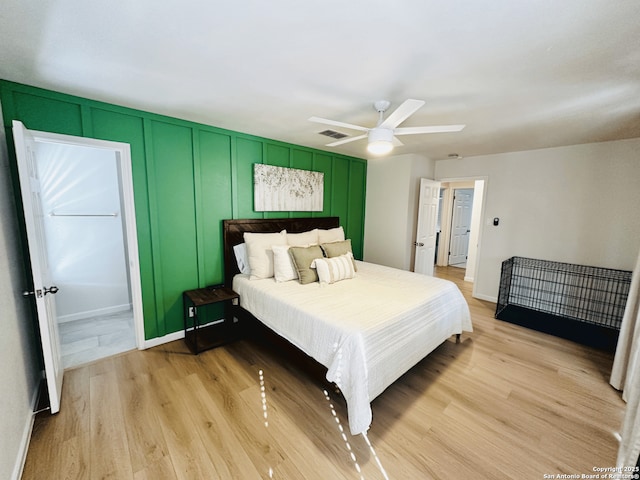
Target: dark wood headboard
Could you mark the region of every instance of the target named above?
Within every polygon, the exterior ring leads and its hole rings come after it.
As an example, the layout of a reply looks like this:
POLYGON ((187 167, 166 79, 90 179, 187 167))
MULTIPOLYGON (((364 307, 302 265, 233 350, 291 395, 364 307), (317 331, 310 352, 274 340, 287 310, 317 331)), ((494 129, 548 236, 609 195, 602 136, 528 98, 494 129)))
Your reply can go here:
POLYGON ((252 219, 235 219, 223 220, 224 267, 225 271, 225 285, 231 288, 233 277, 239 272, 235 258, 233 247, 244 242, 243 236, 244 232, 265 233, 278 232, 284 230, 291 233, 301 233, 315 228, 324 229, 336 228, 340 226, 339 217, 307 217, 305 218, 252 219))

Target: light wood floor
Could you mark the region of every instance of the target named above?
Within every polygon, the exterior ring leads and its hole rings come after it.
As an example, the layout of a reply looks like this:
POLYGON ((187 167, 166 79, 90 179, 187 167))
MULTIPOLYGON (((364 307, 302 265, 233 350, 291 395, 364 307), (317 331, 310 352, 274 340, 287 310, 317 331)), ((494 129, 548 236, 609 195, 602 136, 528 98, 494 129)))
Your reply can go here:
POLYGON ((23 479, 263 479, 542 479, 546 475, 594 473, 592 468, 614 466, 617 448, 615 433, 621 424, 624 405, 619 394, 608 385, 611 355, 493 319, 494 304, 470 298, 471 284, 462 283, 463 269, 440 268, 436 275, 452 279, 460 285, 470 305, 475 332, 463 335, 462 343, 446 342, 372 402, 373 424, 367 438, 349 435, 344 404, 331 393, 328 400, 320 387, 292 365, 285 365, 271 352, 244 341, 192 356, 180 341, 143 351, 133 351, 65 372, 61 412, 56 415, 38 414, 24 471, 23 479))

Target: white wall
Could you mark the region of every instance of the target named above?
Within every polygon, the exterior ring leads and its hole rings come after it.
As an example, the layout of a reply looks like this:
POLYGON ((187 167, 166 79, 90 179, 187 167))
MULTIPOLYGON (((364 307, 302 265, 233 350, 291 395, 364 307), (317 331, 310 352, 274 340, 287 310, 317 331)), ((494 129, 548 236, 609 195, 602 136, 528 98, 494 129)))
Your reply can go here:
POLYGON ((60 290, 56 296, 56 308, 59 321, 73 320, 130 309, 130 300, 124 244, 121 206, 116 153, 110 150, 46 142, 37 142, 37 159, 40 178, 48 256, 53 280, 60 290), (117 216, 92 216, 111 214, 117 216), (79 214, 84 216, 65 216, 79 214))
POLYGON ((415 249, 412 244, 415 240, 419 195, 420 178, 434 178, 434 161, 419 155, 409 154, 369 160, 367 164, 367 187, 364 254, 365 261, 407 270, 413 270, 414 253, 415 249))
POLYGON ((17 479, 21 469, 31 431, 35 398, 41 374, 35 329, 28 300, 22 297, 21 292, 28 286, 24 272, 24 260, 19 242, 19 235, 16 210, 6 148, 4 131, 0 125, 0 320, 2 331, 0 335, 0 401, 1 408, 0 421, 0 479, 17 479))
POLYGON ((438 161, 435 165, 435 178, 487 177, 484 220, 475 289, 476 296, 495 301, 498 291, 501 262, 513 255, 620 269, 632 270, 640 247, 640 215, 636 212, 640 202, 640 139, 626 140, 438 161), (496 227, 487 224, 495 217, 500 217, 500 224, 496 227))

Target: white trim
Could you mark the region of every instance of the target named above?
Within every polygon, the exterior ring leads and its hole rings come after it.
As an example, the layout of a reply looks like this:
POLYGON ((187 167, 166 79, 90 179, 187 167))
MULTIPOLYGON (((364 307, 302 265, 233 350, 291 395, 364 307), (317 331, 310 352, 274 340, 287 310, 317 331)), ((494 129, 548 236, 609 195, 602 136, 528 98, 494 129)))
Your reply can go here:
POLYGON ((474 277, 468 276, 464 276, 464 281, 473 283, 474 281, 474 277))
POLYGON ((480 294, 472 293, 473 298, 476 298, 480 300, 488 301, 493 303, 497 303, 497 297, 480 294))
MULTIPOLYGON (((23 433, 20 440, 18 452, 14 469, 11 476, 11 480, 20 480, 22 476, 27 457, 28 449, 33 430, 35 419, 35 410, 39 399, 38 395, 40 391, 40 382, 37 382, 35 386, 31 401, 31 410, 29 413, 23 433)), ((44 378, 44 370, 41 373, 41 379, 44 378)))
POLYGON ((116 153, 121 190, 123 208, 124 231, 129 272, 129 276, 136 343, 137 349, 143 349, 144 341, 144 319, 142 303, 142 295, 135 214, 134 196, 130 145, 126 143, 102 140, 85 137, 80 137, 30 130, 36 141, 47 143, 55 143, 96 148, 110 150, 116 153))
POLYGON ((122 304, 124 305, 119 305, 101 308, 88 311, 80 312, 73 314, 58 316, 58 323, 62 323, 91 318, 99 316, 105 316, 127 311, 132 310, 132 304, 122 304))
MULTIPOLYGON (((482 244, 482 239, 484 232, 484 222, 486 202, 489 185, 489 177, 480 175, 479 176, 465 177, 455 177, 435 178, 443 183, 459 183, 480 180, 484 181, 483 195, 481 205, 479 225, 480 225, 480 230, 478 233, 478 241, 475 262, 475 273, 474 277, 480 278, 480 263, 482 244)), ((489 297, 483 298, 477 294, 478 288, 478 283, 474 281, 472 291, 472 297, 490 301, 497 303, 497 297, 489 297)))
POLYGON ((444 189, 442 201, 442 210, 440 214, 441 220, 439 242, 437 256, 436 258, 438 266, 448 267, 449 263, 449 252, 452 223, 453 203, 453 192, 454 188, 447 182, 441 182, 441 189, 444 189))
POLYGON ((182 330, 180 331, 165 335, 161 337, 157 337, 147 340, 145 340, 143 345, 141 349, 146 349, 154 347, 177 340, 184 339, 184 331, 182 330))
MULTIPOLYGON (((138 349, 146 349, 150 348, 174 341, 179 340, 184 338, 184 330, 180 330, 180 331, 168 334, 161 337, 158 337, 147 340, 145 340, 143 348, 138 349)), ((203 328, 212 325, 225 321, 224 317, 199 326, 199 328, 203 328)))

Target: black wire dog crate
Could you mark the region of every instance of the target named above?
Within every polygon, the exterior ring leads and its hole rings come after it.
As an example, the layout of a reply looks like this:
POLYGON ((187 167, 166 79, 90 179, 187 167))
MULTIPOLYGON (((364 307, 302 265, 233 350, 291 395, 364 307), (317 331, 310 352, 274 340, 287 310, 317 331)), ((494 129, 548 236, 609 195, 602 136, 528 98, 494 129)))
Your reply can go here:
POLYGON ((632 272, 612 269, 517 257, 512 257, 502 263, 500 286, 495 317, 503 320, 598 348, 611 351, 615 349, 631 281, 632 272))

